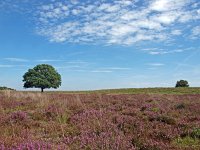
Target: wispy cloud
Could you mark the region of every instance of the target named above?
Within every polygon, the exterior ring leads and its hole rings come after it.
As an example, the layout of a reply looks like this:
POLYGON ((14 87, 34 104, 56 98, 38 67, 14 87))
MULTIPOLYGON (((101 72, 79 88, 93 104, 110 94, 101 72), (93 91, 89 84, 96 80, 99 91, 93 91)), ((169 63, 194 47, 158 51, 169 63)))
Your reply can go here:
POLYGON ((14 62, 28 62, 29 60, 21 58, 17 58, 11 57, 9 58, 5 58, 3 59, 9 61, 14 62))
POLYGON ((44 62, 42 63, 49 62, 60 62, 64 60, 54 59, 41 59, 39 60, 35 60, 38 62, 44 62))
POLYGON ((90 72, 97 73, 112 73, 114 71, 110 70, 93 70, 90 72))
POLYGON ((118 72, 126 71, 131 70, 131 68, 119 67, 101 67, 103 68, 99 68, 95 70, 90 71, 90 72, 99 73, 105 73, 118 72))
POLYGON ((131 68, 127 68, 119 67, 109 67, 107 68, 103 68, 103 69, 116 71, 119 70, 131 70, 131 68))
POLYGON ((72 64, 91 64, 89 62, 83 61, 69 61, 71 62, 67 62, 65 63, 72 64))
POLYGON ((172 30, 171 33, 173 35, 177 35, 177 36, 182 34, 182 31, 180 30, 172 30))
POLYGON ((200 37, 200 26, 197 26, 192 29, 191 37, 192 39, 196 39, 200 37))
MULTIPOLYGON (((186 32, 176 24, 183 25, 188 25, 191 21, 196 22, 200 20, 200 12, 198 4, 195 0, 152 0, 148 1, 140 0, 126 0, 110 1, 106 0, 102 1, 94 1, 90 0, 86 1, 82 1, 76 0, 76 2, 64 0, 65 1, 53 2, 38 7, 37 18, 38 25, 37 30, 38 34, 47 37, 52 42, 93 43, 115 44, 130 45, 143 41, 166 41, 182 34, 186 32)), ((156 54, 156 52, 152 52, 152 54, 156 54)))
POLYGON ((4 64, 0 64, 0 68, 11 68, 16 67, 14 68, 19 67, 21 68, 22 67, 31 67, 27 65, 16 65, 4 64))
POLYGON ((15 67, 13 65, 0 65, 0 68, 8 68, 15 67))
POLYGON ((190 50, 188 49, 184 49, 186 48, 182 49, 177 49, 173 50, 165 49, 153 48, 149 48, 147 49, 143 49, 143 51, 151 55, 160 55, 171 54, 184 52, 190 50))
POLYGON ((81 66, 77 65, 73 65, 71 66, 57 66, 54 68, 59 69, 68 69, 79 68, 83 68, 81 66))
POLYGON ((150 63, 147 65, 151 66, 156 67, 164 66, 166 64, 160 63, 150 63))

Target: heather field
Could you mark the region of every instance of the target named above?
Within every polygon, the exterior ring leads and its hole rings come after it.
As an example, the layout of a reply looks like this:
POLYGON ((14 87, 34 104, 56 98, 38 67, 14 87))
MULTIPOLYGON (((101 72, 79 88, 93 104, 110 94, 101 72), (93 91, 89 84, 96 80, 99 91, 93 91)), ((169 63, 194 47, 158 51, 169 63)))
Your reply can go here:
POLYGON ((200 96, 198 88, 181 88, 179 89, 127 89, 79 92, 46 92, 48 93, 30 92, 4 91, 0 92, 0 150, 48 150, 55 150, 59 149, 74 150, 162 150, 200 150, 200 96))

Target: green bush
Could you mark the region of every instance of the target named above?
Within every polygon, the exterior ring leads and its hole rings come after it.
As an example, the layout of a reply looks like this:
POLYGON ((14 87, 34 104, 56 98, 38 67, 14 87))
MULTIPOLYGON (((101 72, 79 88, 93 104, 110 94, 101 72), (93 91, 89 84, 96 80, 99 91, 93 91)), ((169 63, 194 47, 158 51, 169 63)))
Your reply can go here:
POLYGON ((191 136, 191 137, 195 138, 199 138, 200 140, 200 128, 196 128, 192 131, 191 136))

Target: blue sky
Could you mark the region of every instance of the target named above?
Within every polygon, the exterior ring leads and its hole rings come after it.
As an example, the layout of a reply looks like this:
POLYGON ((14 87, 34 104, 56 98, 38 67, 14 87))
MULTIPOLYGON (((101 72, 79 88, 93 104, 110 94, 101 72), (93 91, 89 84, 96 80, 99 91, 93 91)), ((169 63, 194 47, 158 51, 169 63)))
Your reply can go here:
POLYGON ((38 64, 52 64, 62 76, 62 85, 58 90, 82 90, 112 88, 167 87, 173 87, 177 80, 184 79, 188 80, 191 86, 200 86, 200 2, 196 0, 113 0, 115 1, 105 0, 96 1, 90 0, 46 0, 42 1, 34 0, 5 0, 0 2, 0 86, 8 86, 19 90, 23 90, 22 76, 28 69, 33 67, 38 64))

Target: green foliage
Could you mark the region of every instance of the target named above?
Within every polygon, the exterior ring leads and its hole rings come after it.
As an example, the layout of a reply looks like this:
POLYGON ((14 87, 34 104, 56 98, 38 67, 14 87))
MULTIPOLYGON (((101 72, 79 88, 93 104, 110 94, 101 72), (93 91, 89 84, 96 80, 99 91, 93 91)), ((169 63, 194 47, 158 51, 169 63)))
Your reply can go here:
POLYGON ((174 107, 177 109, 183 109, 187 106, 183 103, 179 104, 178 104, 174 107))
POLYGON ((176 120, 174 118, 167 116, 162 115, 157 117, 157 121, 159 121, 167 124, 174 125, 176 124, 176 120))
POLYGON ((188 81, 184 80, 180 80, 179 82, 178 80, 175 87, 189 87, 188 81))
POLYGON ((191 137, 195 138, 199 138, 200 140, 200 128, 196 128, 192 131, 191 136, 191 137))
POLYGON ((153 110, 151 111, 155 112, 159 112, 160 110, 160 109, 156 107, 151 109, 153 110))
POLYGON ((43 89, 56 88, 54 89, 58 88, 61 84, 61 77, 59 73, 50 65, 44 64, 40 64, 42 65, 38 65, 32 69, 29 69, 28 72, 25 73, 23 77, 24 87, 25 88, 41 88, 41 90, 43 93, 43 89))
POLYGON ((14 89, 3 86, 4 87, 0 87, 0 90, 14 90, 14 89))
POLYGON ((190 148, 195 147, 199 147, 200 145, 199 144, 199 140, 191 137, 189 136, 185 136, 187 137, 181 138, 180 137, 174 140, 174 144, 178 146, 183 148, 186 147, 192 147, 190 148))

